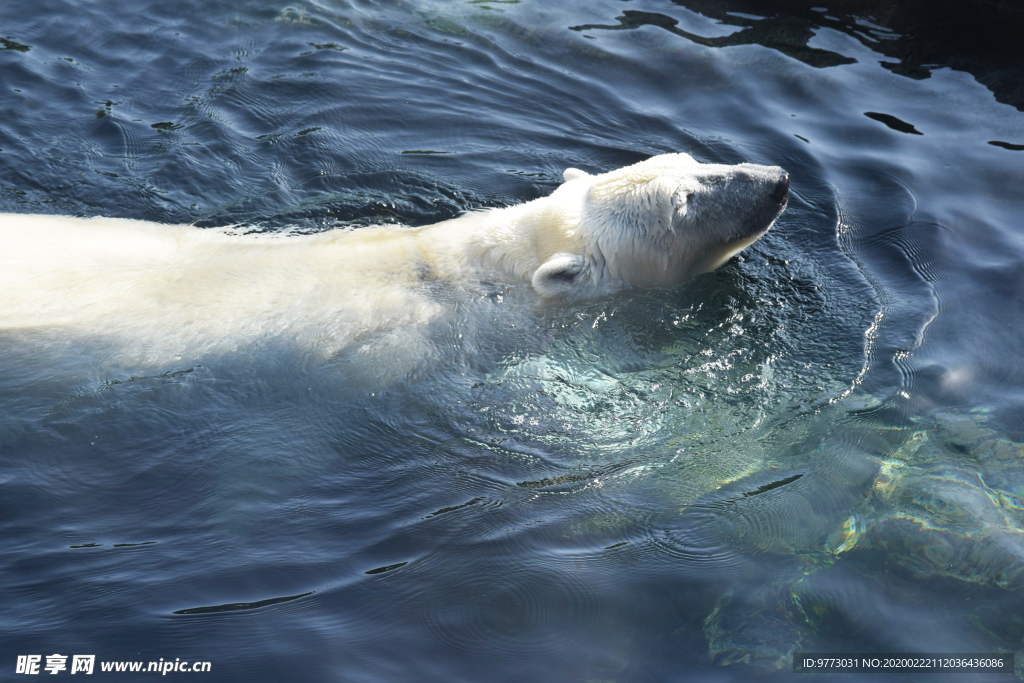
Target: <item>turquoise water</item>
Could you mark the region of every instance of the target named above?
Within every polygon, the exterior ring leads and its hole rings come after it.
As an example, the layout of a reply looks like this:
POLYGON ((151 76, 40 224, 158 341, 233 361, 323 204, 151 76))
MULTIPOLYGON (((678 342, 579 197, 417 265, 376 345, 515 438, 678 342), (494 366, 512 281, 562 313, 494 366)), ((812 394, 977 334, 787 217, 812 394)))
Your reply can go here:
MULTIPOLYGON (((793 175, 790 206, 767 236, 724 267, 670 292, 632 291, 595 301, 541 304, 527 286, 498 282, 446 294, 452 315, 433 325, 410 363, 359 346, 324 359, 304 353, 285 332, 249 339, 232 349, 143 368, 95 339, 0 331, 0 537, 4 541, 1 669, 13 673, 18 654, 95 654, 98 661, 209 660, 211 681, 553 681, 780 680, 792 677, 792 652, 1015 652, 1024 659, 1024 503, 1024 226, 1020 55, 1009 48, 957 44, 835 4, 818 10, 664 0, 568 2, 154 2, 46 0, 7 8, 0 48, 0 211, 125 217, 208 227, 244 223, 267 232, 392 223, 425 225, 469 210, 524 202, 552 192, 566 166, 604 172, 664 152, 685 151, 706 162, 780 164, 793 175)), ((912 679, 910 675, 846 674, 843 679, 912 679)))

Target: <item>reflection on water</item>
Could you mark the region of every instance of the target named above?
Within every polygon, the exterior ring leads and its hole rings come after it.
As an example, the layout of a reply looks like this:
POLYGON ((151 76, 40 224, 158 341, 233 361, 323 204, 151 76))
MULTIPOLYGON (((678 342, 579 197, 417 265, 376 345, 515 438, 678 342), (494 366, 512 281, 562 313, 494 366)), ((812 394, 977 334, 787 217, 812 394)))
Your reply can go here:
POLYGON ((922 0, 894 3, 876 0, 837 0, 826 6, 810 1, 774 0, 755 2, 744 0, 672 0, 681 10, 665 3, 657 13, 627 8, 617 19, 618 26, 593 25, 574 27, 578 30, 590 28, 627 29, 647 25, 660 27, 698 44, 714 47, 761 44, 814 67, 826 67, 857 62, 856 58, 811 45, 819 34, 833 32, 845 34, 885 57, 879 65, 897 74, 919 80, 929 78, 937 67, 947 67, 968 72, 993 92, 997 100, 1024 109, 1024 97, 1019 79, 1024 57, 1014 38, 1024 25, 1024 9, 1004 0, 935 4, 922 0))
POLYGON ((550 192, 568 165, 599 172, 667 151, 687 151, 704 161, 779 164, 793 174, 791 205, 769 235, 721 269, 672 292, 628 292, 604 300, 539 304, 527 288, 485 282, 475 291, 450 292, 452 317, 426 328, 423 346, 366 343, 324 359, 304 356, 284 339, 144 369, 81 340, 28 338, 5 331, 0 351, 0 520, 8 561, 0 570, 10 596, 0 622, 10 653, 95 652, 100 659, 179 657, 212 661, 219 680, 462 680, 605 681, 782 679, 793 651, 1014 652, 1024 660, 1020 594, 1024 556, 1024 303, 1018 54, 1001 38, 1020 14, 1003 2, 985 43, 907 3, 885 11, 879 3, 764 4, 653 0, 540 3, 318 0, 282 7, 259 3, 98 4, 48 0, 11 9, 0 45, 0 211, 94 215, 318 232, 335 224, 430 223, 466 210, 522 202, 550 192))

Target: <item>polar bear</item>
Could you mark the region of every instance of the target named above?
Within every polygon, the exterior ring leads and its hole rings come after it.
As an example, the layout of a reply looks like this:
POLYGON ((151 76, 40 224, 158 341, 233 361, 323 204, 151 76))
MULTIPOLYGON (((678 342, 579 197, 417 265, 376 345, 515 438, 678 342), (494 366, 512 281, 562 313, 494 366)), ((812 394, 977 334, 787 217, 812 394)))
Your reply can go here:
POLYGON ((437 283, 459 284, 485 278, 527 283, 543 298, 590 296, 624 286, 669 287, 716 268, 764 234, 787 205, 790 176, 780 168, 747 164, 731 165, 704 164, 683 153, 660 156, 597 176, 570 167, 553 194, 516 206, 478 211, 422 228, 390 226, 331 230, 315 235, 243 234, 236 230, 173 226, 123 219, 0 214, 0 334, 24 330, 88 333, 133 341, 134 347, 161 353, 201 352, 261 336, 305 336, 326 347, 341 348, 362 334, 426 324, 437 317, 442 307, 431 287, 437 283))

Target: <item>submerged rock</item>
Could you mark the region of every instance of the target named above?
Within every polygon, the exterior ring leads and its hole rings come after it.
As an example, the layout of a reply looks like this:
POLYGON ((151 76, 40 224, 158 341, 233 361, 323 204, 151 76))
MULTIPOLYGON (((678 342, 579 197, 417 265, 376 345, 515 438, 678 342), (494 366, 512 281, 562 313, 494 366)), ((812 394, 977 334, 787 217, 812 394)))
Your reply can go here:
POLYGON ((766 668, 781 669, 791 665, 793 653, 801 647, 804 641, 803 616, 788 585, 769 584, 742 591, 729 591, 720 600, 704 623, 711 660, 722 666, 739 663, 759 665, 766 668))
POLYGON ((869 580, 887 580, 893 571, 914 582, 923 579, 953 580, 976 590, 1017 591, 1024 587, 1024 446, 1001 438, 986 424, 987 412, 977 411, 967 414, 940 414, 925 429, 907 430, 875 426, 864 431, 866 442, 882 434, 893 441, 891 447, 879 451, 877 473, 862 481, 863 468, 821 468, 801 486, 775 492, 775 505, 765 506, 770 491, 753 507, 750 495, 731 502, 735 508, 722 516, 762 517, 753 526, 757 534, 731 533, 729 540, 760 552, 794 554, 796 576, 724 594, 704 624, 711 658, 720 664, 747 663, 773 668, 788 666, 793 652, 806 645, 811 647, 816 613, 829 607, 815 602, 810 595, 801 600, 799 587, 805 579, 831 569, 838 563, 869 580), (808 484, 817 487, 812 497, 806 490, 808 484), (780 524, 794 513, 799 517, 780 524))

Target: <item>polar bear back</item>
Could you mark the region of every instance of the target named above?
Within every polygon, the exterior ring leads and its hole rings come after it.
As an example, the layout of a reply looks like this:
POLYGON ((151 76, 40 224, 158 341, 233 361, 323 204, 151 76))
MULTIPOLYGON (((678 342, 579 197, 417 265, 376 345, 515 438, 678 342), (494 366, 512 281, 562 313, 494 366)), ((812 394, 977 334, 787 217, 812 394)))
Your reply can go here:
POLYGON ((332 230, 315 235, 240 234, 229 229, 205 229, 112 218, 84 218, 0 214, 0 330, 48 329, 114 336, 136 343, 143 341, 157 354, 179 349, 207 350, 270 334, 317 335, 330 338, 330 347, 344 346, 355 334, 397 326, 423 324, 436 315, 436 307, 418 295, 416 285, 424 276, 421 255, 412 231, 389 225, 369 230, 332 230))

